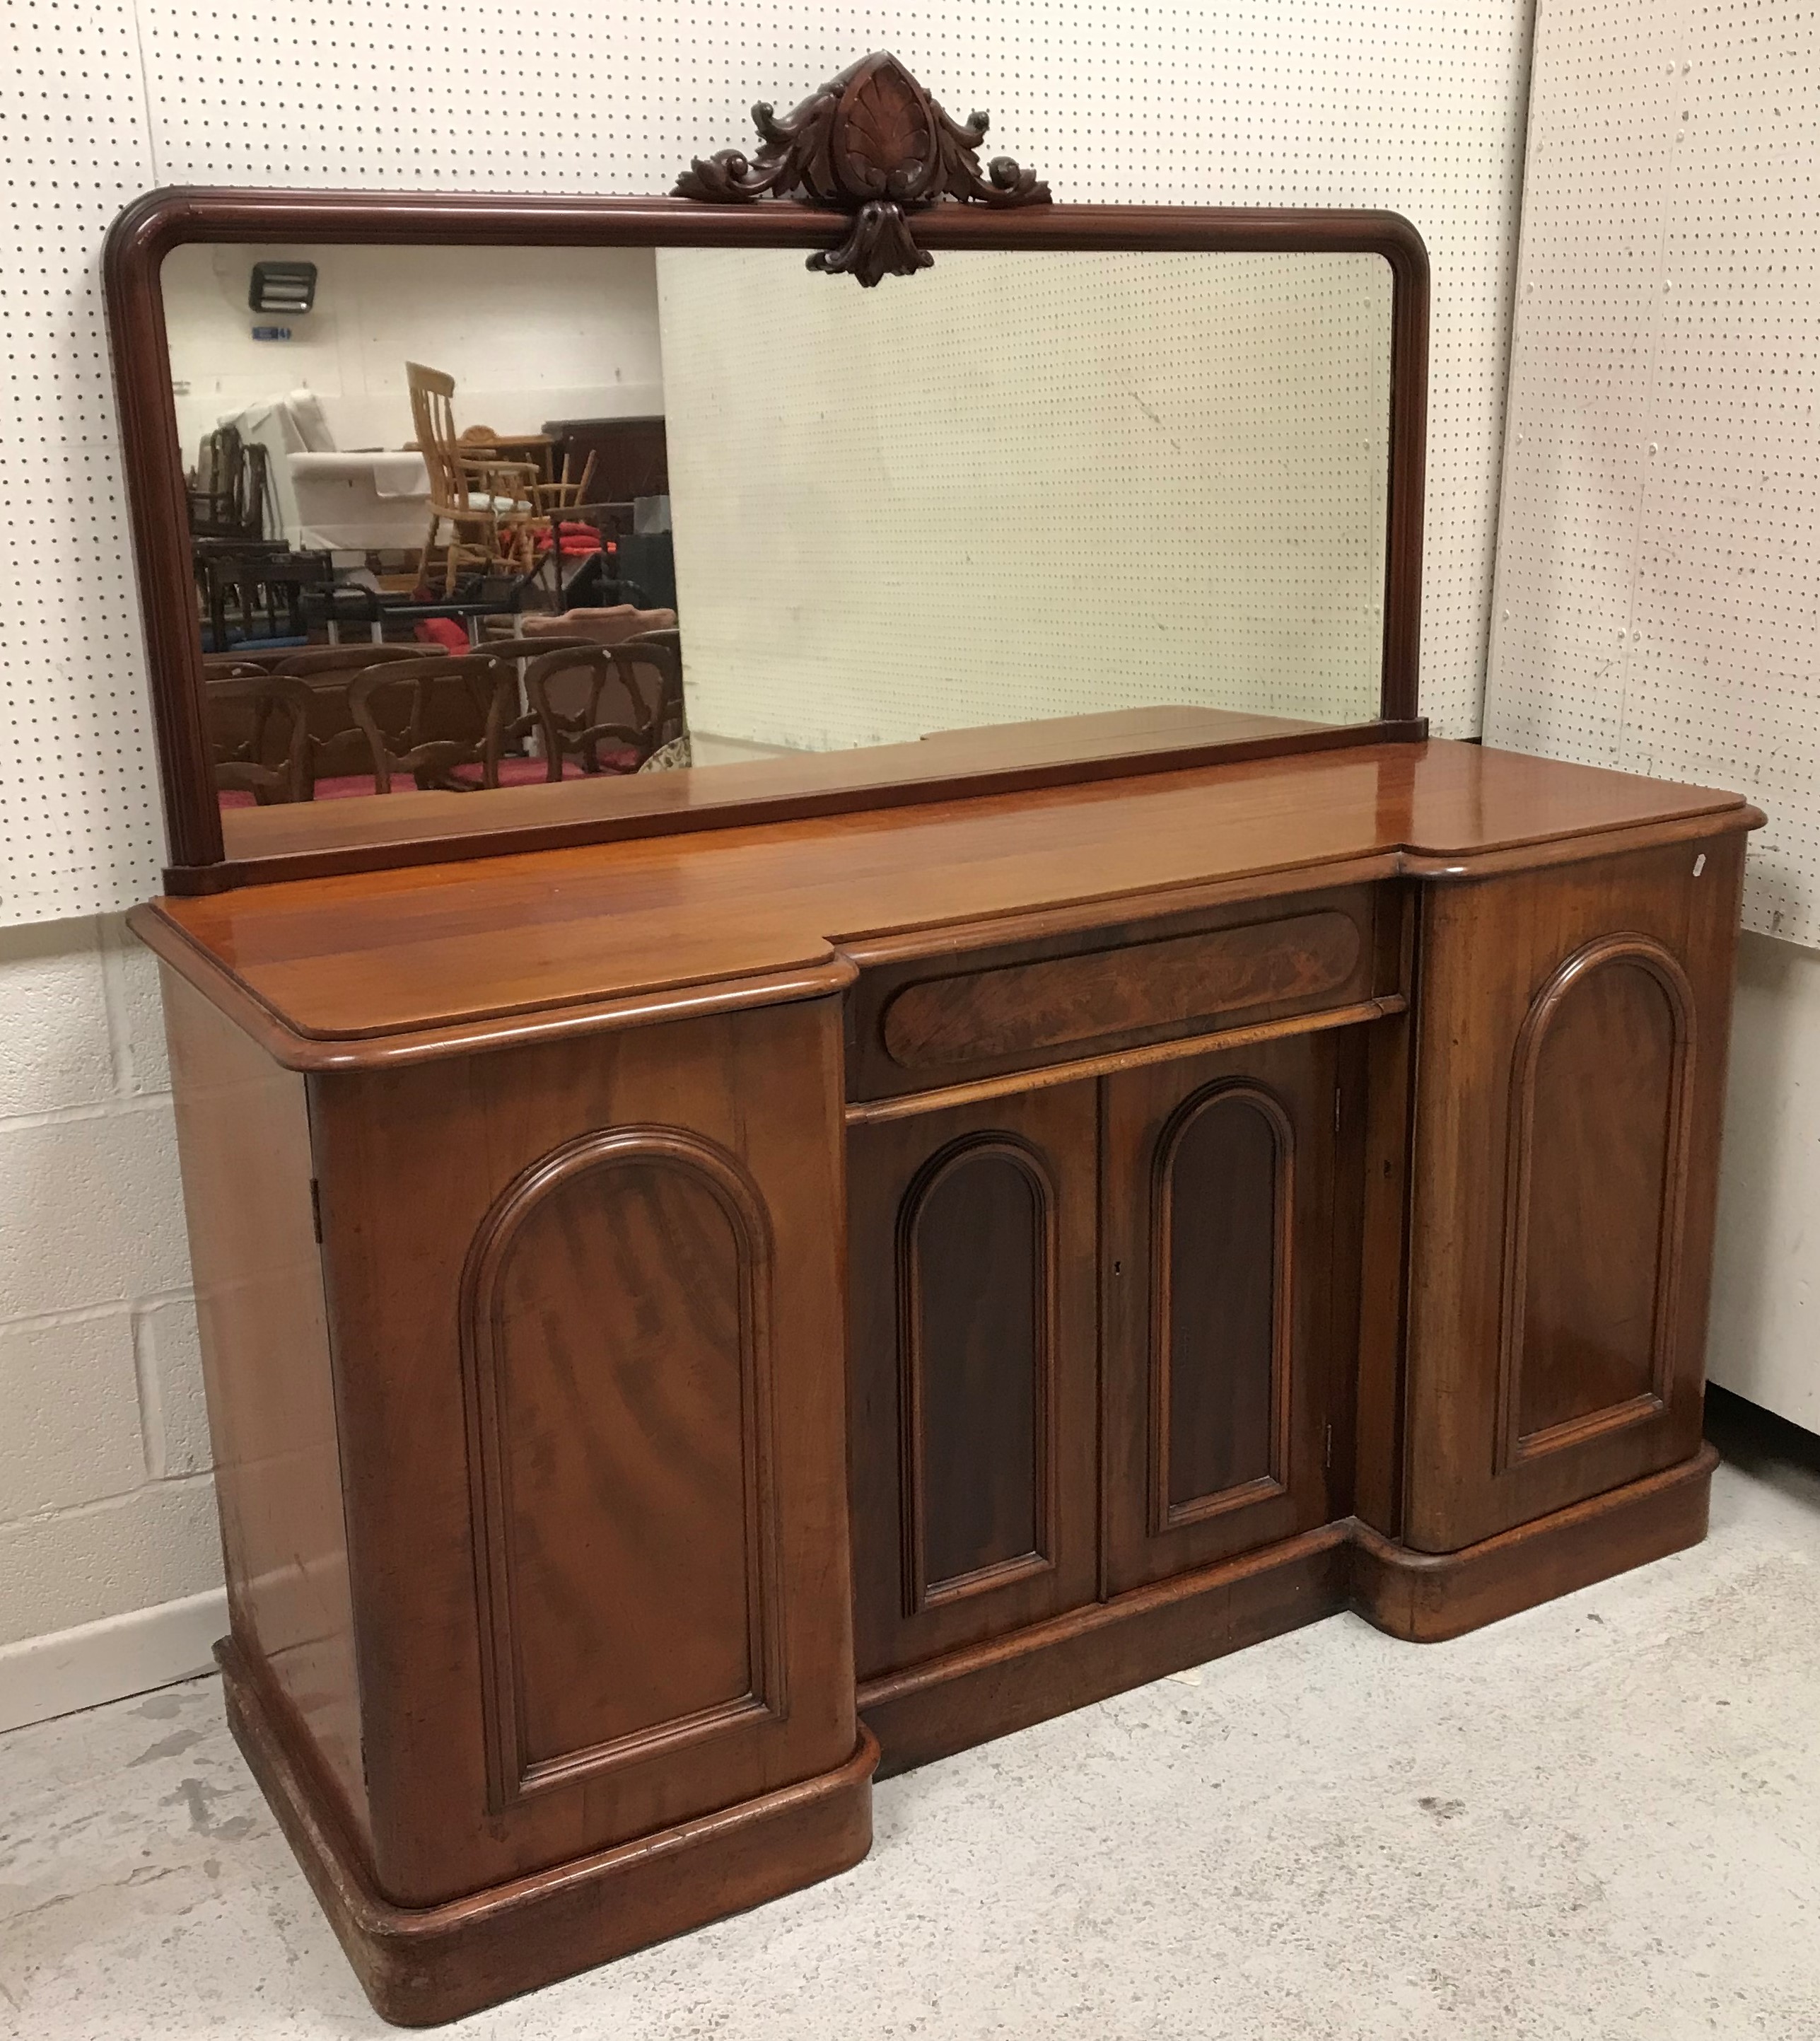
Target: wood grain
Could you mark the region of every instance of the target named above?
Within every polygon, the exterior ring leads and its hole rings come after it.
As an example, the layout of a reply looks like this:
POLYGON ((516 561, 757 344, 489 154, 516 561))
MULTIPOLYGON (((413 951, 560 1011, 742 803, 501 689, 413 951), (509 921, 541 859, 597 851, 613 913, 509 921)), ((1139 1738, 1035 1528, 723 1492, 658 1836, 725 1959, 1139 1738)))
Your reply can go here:
POLYGON ((1704 1444, 1691 1458, 1447 1555, 1414 1552, 1356 1521, 1352 1527, 1352 1605, 1378 1627, 1409 1642, 1443 1642, 1698 1543, 1707 1534, 1711 1480, 1719 1455, 1704 1444))
POLYGON ((904 1068, 934 1074, 996 1060, 1040 1061, 1049 1054, 1105 1046, 1117 1038, 1243 1017, 1248 1009, 1312 1003, 1347 987, 1362 950, 1359 927, 1348 915, 1330 910, 1066 958, 919 981, 895 994, 883 1012, 883 1039, 887 1053, 904 1068))
POLYGON ((862 1677, 1049 1615, 1092 1597, 1096 1585, 1096 1093, 1089 1082, 850 1132, 848 1139, 849 1401, 857 1664, 862 1677))
POLYGON ((1102 1214, 1102 1593, 1113 1595, 1312 1528, 1330 1519, 1326 1433, 1332 1406, 1347 1394, 1348 1357, 1334 1352, 1335 1297, 1356 1287, 1357 1270, 1335 1262, 1335 1118, 1340 1071, 1337 1037, 1323 1032, 1132 1071, 1103 1080, 1102 1214), (1239 1149, 1253 1120, 1266 1138, 1248 1154, 1239 1149))
POLYGON ((1532 1003, 1513 1051, 1499 1369, 1498 1467, 1661 1413, 1671 1389, 1696 1044, 1693 991, 1678 961, 1660 942, 1623 934, 1598 938, 1566 960, 1532 1003))
POLYGON ((630 1126, 584 1135, 535 1162, 503 1192, 477 1234, 463 1276, 463 1352, 476 1455, 473 1488, 484 1605, 482 1702, 489 1757, 489 1803, 497 1812, 522 1795, 671 1756, 785 1713, 773 1432, 771 1233, 757 1188, 725 1150, 670 1127, 630 1126))
POLYGON ((1418 1551, 1452 1551, 1689 1457, 1698 1446, 1713 1211, 1745 839, 1734 834, 1560 868, 1426 891, 1415 995, 1421 1020, 1414 1082, 1403 1537, 1418 1551), (1635 994, 1635 963, 1613 961, 1559 1002, 1567 1089, 1550 1095, 1547 1040, 1525 1025, 1577 955, 1597 956, 1615 937, 1614 958, 1654 967, 1635 994), (1527 1242, 1515 1237, 1525 1207, 1510 1194, 1527 1111, 1551 1153, 1529 1199, 1527 1242), (1662 984, 1685 978, 1686 1021, 1677 1023, 1662 984), (1515 1450, 1528 1423, 1540 1424, 1540 1452, 1515 1450), (1542 1064, 1527 1082, 1518 1057, 1540 1048, 1542 1064), (1615 1012, 1596 996, 1601 979, 1620 994, 1615 1012), (1522 1415, 1524 1378, 1538 1400, 1522 1415), (1521 1357, 1501 1371, 1501 1346, 1521 1357), (1576 1129, 1598 1130, 1596 1153, 1576 1129), (1506 1279, 1524 1288, 1507 1305, 1506 1279), (1589 1028, 1571 1021, 1578 999, 1589 1028))
POLYGON ((1708 1491, 1718 1455, 1705 1446, 1686 1461, 1452 1555, 1415 1554, 1356 1518, 1342 1519, 1232 1558, 1187 1571, 903 1670, 862 1682, 859 1697, 863 1719, 881 1746, 879 1776, 893 1775, 1326 1617, 1349 1605, 1393 1637, 1428 1643, 1453 1638, 1698 1543, 1707 1531, 1708 1491))
POLYGON ((879 1756, 875 1739, 861 1726, 850 1758, 821 1774, 773 1789, 755 1800, 436 1906, 400 1908, 374 1886, 367 1866, 324 1803, 318 1776, 285 1702, 231 1642, 219 1647, 229 1726, 370 2001, 383 2019, 405 2026, 437 2026, 847 1870, 865 1856, 871 1841, 871 1780, 879 1756))
POLYGON ((354 1833, 369 1833, 360 1686, 328 1314, 312 1207, 314 1170, 304 1079, 280 1070, 180 977, 161 973, 216 1496, 233 1637, 294 1710, 318 1757, 324 1789, 354 1833))
POLYGON ((310 1079, 376 1887, 399 1905, 428 1906, 648 1835, 844 1764, 854 1742, 844 1413, 839 1034, 836 1001, 821 999, 422 1066, 310 1079), (527 1303, 508 1252, 497 1269, 493 1380, 504 1397, 491 1452, 462 1386, 482 1257, 530 1171, 553 1185, 516 1234, 540 1294, 527 1303), (763 1384, 739 1320, 769 1320, 768 1368, 778 1413, 767 1459, 751 1401, 763 1384), (709 1181, 732 1168, 752 1187, 745 1256, 709 1181), (502 1558, 517 1650, 535 1646, 539 1662, 491 1667, 502 1558), (489 1707, 516 1694, 522 1744, 489 1760, 489 1707), (767 1311, 741 1296, 763 1259, 779 1272, 767 1311), (653 1127, 666 1133, 613 1166, 611 1135, 653 1127), (729 1701, 737 1718, 693 1738, 691 1718, 729 1701), (764 1707, 738 1708, 739 1658, 764 1707), (664 1663, 642 1663, 630 1641, 661 1648, 664 1663), (772 1622, 779 1679, 762 1672, 772 1622), (754 1551, 775 1525, 775 1561, 754 1551))
POLYGON ((291 1061, 314 1042, 360 1040, 649 995, 666 999, 678 987, 826 962, 832 948, 902 937, 926 955, 922 932, 1008 917, 1074 925, 1088 902, 1125 925, 1169 912, 1175 893, 1231 883, 1255 899, 1327 867, 1391 877, 1417 852, 1465 878, 1487 856, 1513 852, 1530 868, 1616 851, 1697 822, 1708 836, 1753 827, 1759 816, 1737 797, 1461 745, 1439 742, 1345 754, 1257 761, 1133 780, 752 830, 295 883, 192 900, 163 900, 135 920, 137 931, 180 968, 218 967, 269 1013, 272 1053, 291 1061))

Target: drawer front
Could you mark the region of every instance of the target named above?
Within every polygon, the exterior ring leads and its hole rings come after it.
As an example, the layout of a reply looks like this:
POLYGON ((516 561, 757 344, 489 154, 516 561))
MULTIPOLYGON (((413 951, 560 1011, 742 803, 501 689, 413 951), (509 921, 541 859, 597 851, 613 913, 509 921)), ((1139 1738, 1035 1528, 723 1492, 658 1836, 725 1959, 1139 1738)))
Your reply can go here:
POLYGON ((855 990, 851 1014, 849 1093, 859 1099, 885 1097, 1352 1003, 1395 988, 1396 958, 1377 937, 1375 889, 1361 886, 1202 913, 1197 925, 1122 929, 1115 942, 1104 928, 1068 938, 968 956, 958 951, 869 970, 855 990))

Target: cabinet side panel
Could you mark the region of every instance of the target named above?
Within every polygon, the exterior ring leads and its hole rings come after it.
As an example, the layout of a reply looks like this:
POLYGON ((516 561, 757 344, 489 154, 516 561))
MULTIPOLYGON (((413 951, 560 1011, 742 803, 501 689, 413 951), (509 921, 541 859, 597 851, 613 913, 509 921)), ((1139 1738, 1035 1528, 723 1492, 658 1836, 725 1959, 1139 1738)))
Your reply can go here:
POLYGON ((296 1716, 360 1831, 367 1825, 341 1473, 320 1257, 313 1223, 311 1144, 304 1079, 278 1066, 186 982, 167 969, 162 975, 190 1248, 233 1631, 243 1654, 261 1662, 296 1716))

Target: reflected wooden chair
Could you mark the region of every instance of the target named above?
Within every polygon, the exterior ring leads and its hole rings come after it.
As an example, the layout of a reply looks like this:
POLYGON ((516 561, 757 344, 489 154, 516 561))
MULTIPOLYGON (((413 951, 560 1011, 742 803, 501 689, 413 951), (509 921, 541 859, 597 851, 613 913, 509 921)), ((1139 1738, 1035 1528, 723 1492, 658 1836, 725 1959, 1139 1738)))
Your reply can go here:
MULTIPOLYGON (((681 745, 686 752, 688 735, 680 629, 665 627, 641 632, 609 648, 628 678, 641 671, 653 676, 651 705, 657 751, 681 745)), ((686 755, 677 762, 687 763, 686 755)))
POLYGON ((278 659, 272 670, 280 677, 295 679, 307 688, 314 699, 310 726, 316 749, 316 773, 319 780, 361 773, 369 767, 371 756, 365 734, 353 723, 347 702, 349 682, 355 673, 386 664, 411 663, 447 656, 437 647, 409 643, 320 647, 294 651, 278 659))
POLYGON ((591 505, 588 494, 596 464, 595 454, 589 451, 577 476, 573 471, 573 452, 565 448, 561 471, 555 479, 530 484, 532 514, 516 528, 525 573, 540 578, 544 559, 549 560, 556 607, 562 606, 562 524, 586 522, 579 513, 600 507, 591 505))
POLYGON ((282 650, 257 654, 203 653, 201 660, 205 681, 242 677, 272 673, 280 660, 289 655, 282 650))
POLYGON ((429 520, 421 570, 427 583, 439 543, 444 547, 443 594, 451 597, 463 566, 519 567, 524 551, 512 528, 534 513, 531 489, 541 478, 535 464, 509 461, 476 452, 471 444, 464 444, 454 424, 452 377, 419 363, 406 363, 416 444, 425 461, 429 482, 429 520), (450 536, 440 539, 446 525, 450 536))
POLYGON ((439 647, 417 643, 371 643, 299 649, 276 656, 270 670, 285 676, 310 679, 324 674, 359 671, 373 666, 398 661, 411 661, 449 656, 439 647))
POLYGON ((218 792, 249 793, 259 806, 314 800, 315 788, 315 744, 310 728, 314 696, 303 681, 268 673, 253 672, 205 677, 205 700, 214 781, 218 792))
POLYGON ((516 687, 509 665, 489 656, 472 654, 411 662, 390 662, 355 674, 348 688, 348 710, 367 742, 376 794, 390 793, 394 775, 409 773, 418 789, 463 792, 497 788, 506 734, 516 714, 516 687), (460 736, 440 734, 464 723, 478 726, 478 734, 460 736))
POLYGON ((636 772, 658 746, 653 708, 633 670, 621 666, 619 647, 583 643, 543 653, 524 666, 524 683, 530 703, 530 718, 539 731, 548 781, 562 779, 565 759, 574 758, 585 775, 636 772))

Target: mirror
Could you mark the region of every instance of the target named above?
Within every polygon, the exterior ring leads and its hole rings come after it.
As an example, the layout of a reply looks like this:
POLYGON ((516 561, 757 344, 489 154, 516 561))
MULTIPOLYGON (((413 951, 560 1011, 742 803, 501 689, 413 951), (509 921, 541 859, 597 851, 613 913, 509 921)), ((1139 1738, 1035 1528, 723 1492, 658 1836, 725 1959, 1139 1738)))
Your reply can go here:
POLYGON ((519 785, 724 766, 1092 716, 1108 738, 1204 710, 1353 725, 1377 715, 1384 634, 1392 306, 1391 269, 1370 252, 977 250, 954 252, 908 287, 834 290, 788 249, 189 244, 164 258, 162 296, 189 517, 211 759, 223 810, 519 785), (422 669, 358 689, 360 674, 416 660, 422 669))
POLYGON ((695 158, 664 199, 166 190, 129 205, 108 236, 105 282, 170 848, 166 885, 177 891, 990 794, 1301 752, 1416 740, 1427 313, 1426 253, 1410 223, 1390 212, 1055 204, 1041 177, 1006 156, 980 161, 985 116, 952 120, 890 57, 874 53, 783 117, 759 105, 760 147, 695 158))

